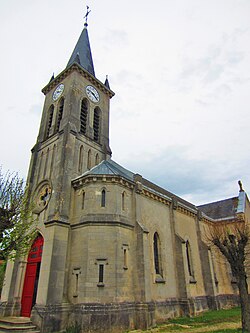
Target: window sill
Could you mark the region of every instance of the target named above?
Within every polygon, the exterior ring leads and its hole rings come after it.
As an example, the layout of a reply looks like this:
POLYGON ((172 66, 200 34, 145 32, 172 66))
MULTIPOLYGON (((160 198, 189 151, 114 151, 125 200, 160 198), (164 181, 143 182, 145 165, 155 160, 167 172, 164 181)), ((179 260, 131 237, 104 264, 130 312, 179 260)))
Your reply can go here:
POLYGON ((189 283, 192 284, 196 284, 197 283, 196 279, 192 276, 190 276, 190 278, 189 283))
POLYGON ((104 287, 106 285, 102 282, 100 282, 96 285, 99 287, 104 287))
POLYGON ((155 283, 163 283, 164 285, 165 281, 164 279, 161 275, 157 275, 155 279, 155 283))

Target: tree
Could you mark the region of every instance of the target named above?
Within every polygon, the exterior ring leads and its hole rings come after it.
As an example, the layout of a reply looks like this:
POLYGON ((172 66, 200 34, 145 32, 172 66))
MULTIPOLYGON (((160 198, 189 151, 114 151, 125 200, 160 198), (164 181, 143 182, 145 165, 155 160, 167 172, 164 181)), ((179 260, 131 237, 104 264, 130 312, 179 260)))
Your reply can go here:
POLYGON ((29 191, 27 187, 25 188, 24 180, 20 178, 17 173, 13 174, 9 172, 5 174, 2 173, 2 169, 0 167, 0 257, 3 259, 19 257, 25 254, 29 248, 35 236, 34 219, 31 204, 29 198, 29 191))
POLYGON ((246 262, 247 258, 248 242, 250 238, 250 234, 248 225, 244 221, 240 220, 233 223, 215 223, 207 225, 206 231, 205 235, 210 244, 214 245, 226 259, 230 266, 232 273, 236 280, 237 285, 239 290, 239 296, 241 309, 242 331, 250 333, 250 307, 248 291, 247 276, 246 269, 247 267, 246 262))

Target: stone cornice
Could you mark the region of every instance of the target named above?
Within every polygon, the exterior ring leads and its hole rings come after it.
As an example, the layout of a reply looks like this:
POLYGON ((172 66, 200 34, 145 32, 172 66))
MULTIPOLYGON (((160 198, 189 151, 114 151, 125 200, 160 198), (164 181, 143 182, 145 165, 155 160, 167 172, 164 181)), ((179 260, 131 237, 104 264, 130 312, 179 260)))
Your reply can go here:
POLYGON ((101 221, 103 222, 91 220, 89 221, 80 221, 79 223, 72 225, 71 224, 71 229, 75 229, 83 227, 92 226, 105 226, 120 227, 130 229, 134 229, 134 226, 128 223, 121 221, 112 221, 114 220, 108 221, 101 221))
POLYGON ((138 185, 138 182, 134 183, 119 175, 88 175, 76 179, 72 181, 73 188, 78 189, 89 184, 98 182, 102 182, 102 185, 106 183, 111 183, 124 186, 132 190, 135 188, 137 194, 139 194, 163 204, 169 206, 173 203, 173 209, 174 209, 181 213, 194 218, 198 215, 199 209, 196 210, 183 204, 183 203, 178 201, 175 197, 169 197, 150 188, 141 184, 141 186, 138 185))
POLYGON ((144 196, 159 202, 166 205, 170 206, 172 199, 159 193, 158 193, 155 191, 143 186, 141 192, 142 196, 143 194, 144 196))
POLYGON ((125 178, 120 176, 121 175, 87 175, 72 181, 72 184, 74 189, 78 189, 82 187, 91 183, 102 182, 102 184, 112 183, 114 184, 121 185, 130 189, 133 189, 135 184, 125 178))
POLYGON ((55 87, 64 79, 70 74, 75 71, 76 71, 81 75, 86 78, 92 83, 99 89, 109 96, 111 99, 115 94, 113 91, 109 89, 100 81, 84 69, 78 64, 77 63, 73 63, 72 65, 64 70, 58 75, 42 89, 42 92, 46 95, 49 91, 55 87))

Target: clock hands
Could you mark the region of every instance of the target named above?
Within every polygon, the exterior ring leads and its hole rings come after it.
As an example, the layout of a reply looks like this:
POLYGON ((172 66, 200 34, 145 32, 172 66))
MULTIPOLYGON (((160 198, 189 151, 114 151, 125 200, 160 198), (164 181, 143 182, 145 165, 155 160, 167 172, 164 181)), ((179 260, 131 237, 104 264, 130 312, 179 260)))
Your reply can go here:
POLYGON ((99 95, 95 88, 91 86, 87 86, 86 88, 86 92, 88 96, 92 101, 97 102, 99 101, 99 95))
POLYGON ((97 101, 98 99, 96 95, 93 91, 90 90, 90 92, 94 97, 97 101))

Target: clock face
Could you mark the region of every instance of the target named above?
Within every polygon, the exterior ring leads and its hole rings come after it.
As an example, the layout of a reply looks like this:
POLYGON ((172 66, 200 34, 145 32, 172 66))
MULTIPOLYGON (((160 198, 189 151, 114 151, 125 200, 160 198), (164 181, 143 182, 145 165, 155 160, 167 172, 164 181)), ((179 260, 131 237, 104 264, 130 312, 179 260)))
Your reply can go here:
POLYGON ((46 208, 48 204, 52 194, 52 189, 49 183, 47 182, 43 182, 43 184, 40 184, 37 189, 34 196, 34 203, 35 205, 33 211, 34 213, 38 214, 46 208))
POLYGON ((64 90, 64 84, 61 84, 57 86, 54 92, 52 97, 55 102, 59 97, 60 97, 64 90))
POLYGON ((87 86, 86 87, 86 93, 89 99, 94 102, 97 103, 99 102, 100 98, 98 91, 93 87, 94 86, 89 85, 87 86))

